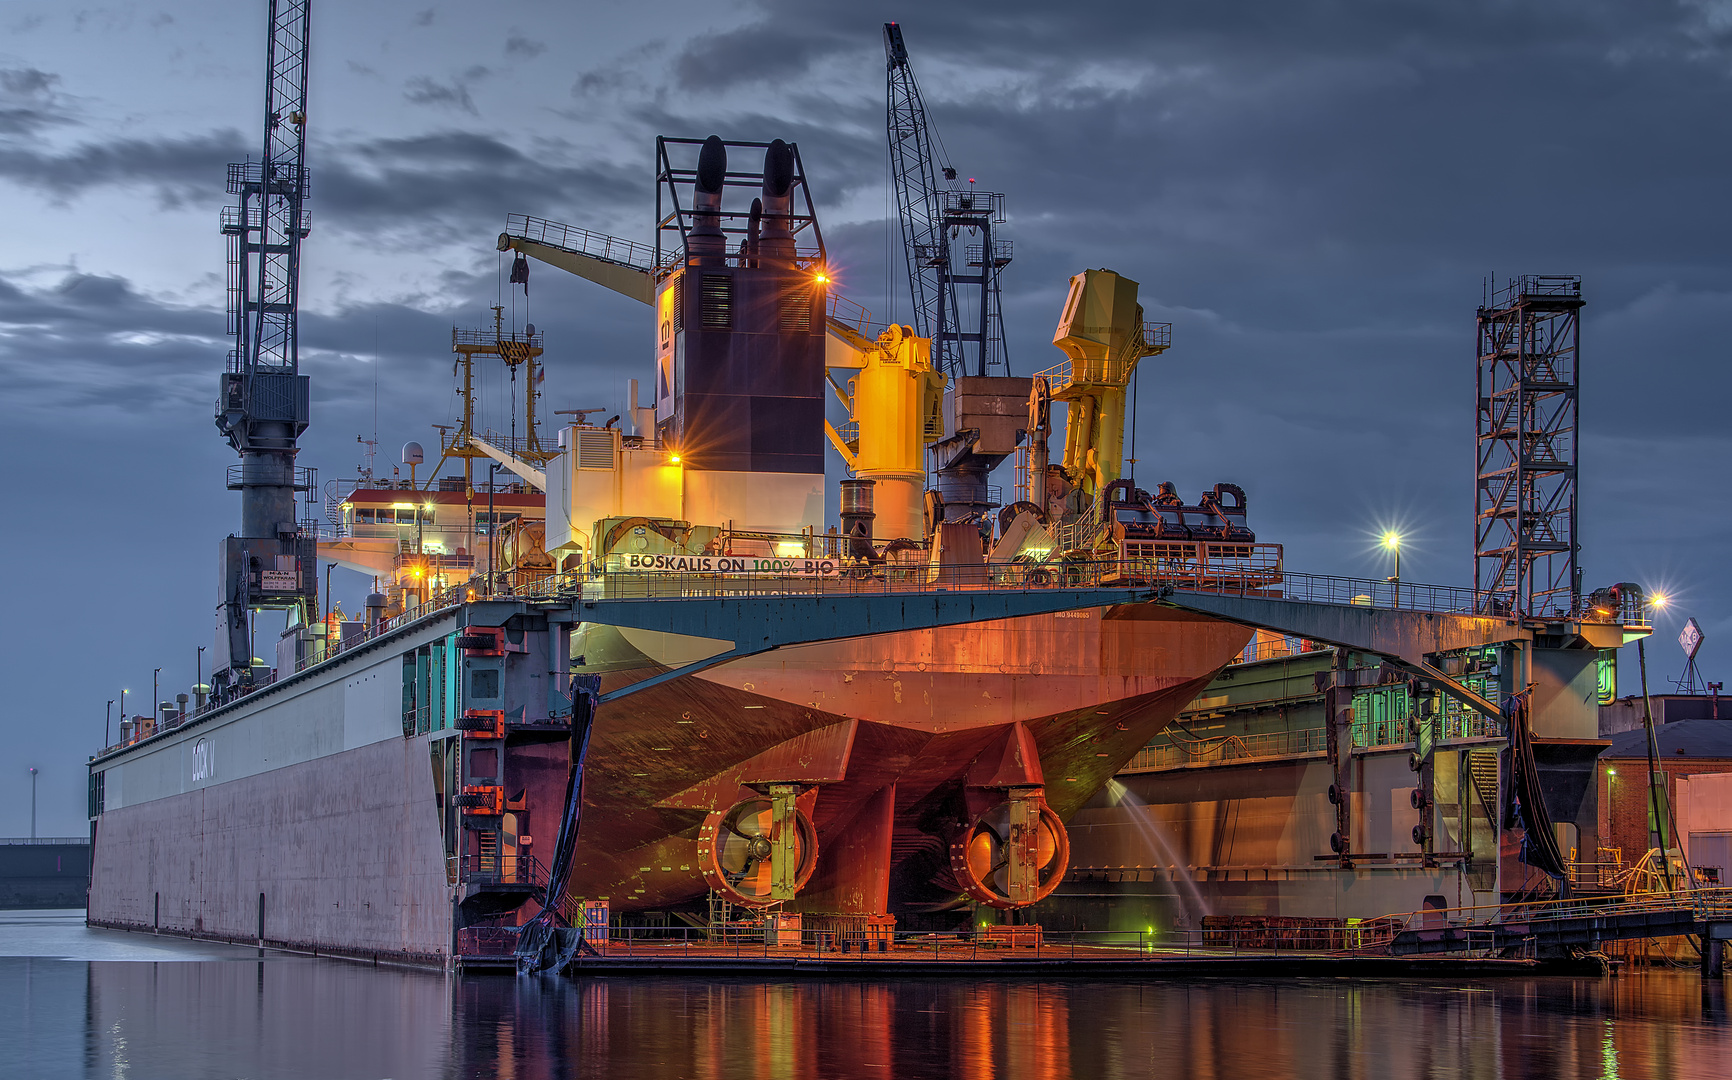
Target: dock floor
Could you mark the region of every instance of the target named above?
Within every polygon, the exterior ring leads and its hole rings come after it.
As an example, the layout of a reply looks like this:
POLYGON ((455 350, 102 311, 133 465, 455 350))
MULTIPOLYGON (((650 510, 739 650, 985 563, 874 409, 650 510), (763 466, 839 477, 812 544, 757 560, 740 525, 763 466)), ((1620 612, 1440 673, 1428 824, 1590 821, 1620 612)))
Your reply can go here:
MULTIPOLYGON (((968 944, 897 944, 885 951, 844 951, 798 946, 733 945, 674 941, 663 943, 597 944, 597 955, 580 957, 566 968, 574 976, 649 974, 685 975, 716 974, 874 978, 944 977, 1145 978, 1201 977, 1465 977, 1535 975, 1553 966, 1531 959, 1440 957, 1413 958, 1364 953, 1269 950, 1141 949, 1062 944, 1007 948, 968 944)), ((513 970, 513 956, 463 956, 459 966, 470 971, 513 970)))

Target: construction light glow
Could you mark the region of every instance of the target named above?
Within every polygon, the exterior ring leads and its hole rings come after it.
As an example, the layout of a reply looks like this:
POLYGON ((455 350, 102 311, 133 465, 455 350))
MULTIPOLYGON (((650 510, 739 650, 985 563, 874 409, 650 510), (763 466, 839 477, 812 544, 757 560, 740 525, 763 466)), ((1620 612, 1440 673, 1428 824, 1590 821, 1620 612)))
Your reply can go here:
POLYGON ((1395 550, 1399 549, 1402 539, 1399 533, 1391 531, 1387 531, 1382 535, 1381 542, 1383 547, 1390 550, 1395 550))
POLYGON ((1649 596, 1648 600, 1651 607, 1658 608, 1666 608, 1669 599, 1665 593, 1656 591, 1649 596))

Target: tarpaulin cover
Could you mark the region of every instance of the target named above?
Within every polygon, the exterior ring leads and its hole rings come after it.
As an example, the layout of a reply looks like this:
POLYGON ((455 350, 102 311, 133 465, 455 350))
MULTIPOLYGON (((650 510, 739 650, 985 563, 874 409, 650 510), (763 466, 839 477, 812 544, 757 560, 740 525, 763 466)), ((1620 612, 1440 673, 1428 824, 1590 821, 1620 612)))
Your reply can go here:
POLYGON ((1505 699, 1503 710, 1509 734, 1512 781, 1504 827, 1524 829, 1520 860, 1555 878, 1566 877, 1567 869, 1543 795, 1531 734, 1528 694, 1517 694, 1505 699))
POLYGON ((516 953, 519 973, 561 969, 581 951, 590 949, 581 932, 556 934, 560 918, 558 910, 568 884, 576 846, 582 806, 584 764, 600 692, 600 676, 580 675, 572 679, 573 707, 570 764, 565 804, 550 865, 543 910, 522 928, 516 953))

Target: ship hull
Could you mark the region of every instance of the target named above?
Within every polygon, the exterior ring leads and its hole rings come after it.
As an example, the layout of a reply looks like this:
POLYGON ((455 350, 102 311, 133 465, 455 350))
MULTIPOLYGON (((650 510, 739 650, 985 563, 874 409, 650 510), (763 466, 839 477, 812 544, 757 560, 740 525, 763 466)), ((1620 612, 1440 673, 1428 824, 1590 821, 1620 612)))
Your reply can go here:
MULTIPOLYGON (((952 889, 922 881, 919 860, 947 842, 972 763, 991 751, 1012 724, 1032 735, 1046 802, 1063 818, 1076 811, 1183 709, 1248 640, 1249 630, 1149 603, 885 634, 788 648, 733 662, 622 697, 601 707, 592 736, 572 896, 605 899, 616 910, 662 907, 702 897, 710 888, 701 871, 704 817, 762 792, 768 751, 786 746, 794 756, 846 758, 813 788, 811 811, 819 842, 818 889, 803 893, 795 907, 842 903, 822 888, 831 860, 865 855, 846 840, 850 827, 876 798, 893 802, 888 871, 901 885, 890 902, 931 902, 952 889)), ((572 652, 602 676, 603 692, 617 692, 705 652, 693 640, 591 625, 573 639, 572 652)), ((819 763, 797 760, 778 764, 791 782, 819 763)))
MULTIPOLYGON (((94 924, 436 964, 453 955, 468 924, 520 921, 540 909, 539 882, 563 812, 570 743, 564 674, 596 671, 607 691, 623 690, 702 654, 706 643, 589 625, 558 633, 558 604, 484 600, 405 625, 236 703, 97 758, 91 768, 96 805, 89 919, 94 924), (472 677, 489 663, 502 674, 504 733, 465 730, 472 677), (414 704, 411 684, 427 677, 427 656, 451 656, 450 696, 414 704), (464 649, 479 627, 499 627, 517 640, 501 657, 477 657, 464 649), (490 784, 500 789, 503 813, 470 807, 452 796, 490 784)), ((964 806, 969 776, 1012 729, 1025 731, 1033 749, 1025 763, 1060 816, 1072 815, 1244 645, 1247 630, 1144 604, 793 646, 676 678, 602 704, 593 725, 571 897, 603 899, 617 912, 697 903, 712 887, 698 867, 705 818, 762 790, 765 778, 797 782, 817 833, 817 868, 792 910, 871 915, 956 894, 942 873, 942 840, 964 806)))

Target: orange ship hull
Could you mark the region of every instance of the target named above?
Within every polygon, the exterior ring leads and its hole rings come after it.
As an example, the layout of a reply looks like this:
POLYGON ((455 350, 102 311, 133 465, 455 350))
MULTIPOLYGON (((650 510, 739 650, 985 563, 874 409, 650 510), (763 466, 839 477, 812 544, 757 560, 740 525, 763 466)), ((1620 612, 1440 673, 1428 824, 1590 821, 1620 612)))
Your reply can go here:
MULTIPOLYGON (((716 885, 705 821, 778 785, 794 791, 816 834, 816 866, 786 910, 861 915, 941 901, 962 891, 947 865, 946 851, 988 791, 1035 791, 1060 820, 1075 812, 1182 710, 1249 639, 1250 630, 1149 603, 883 634, 787 648, 731 662, 609 702, 597 713, 587 759, 582 822, 569 896, 606 900, 614 910, 657 909, 701 898, 716 885)), ((588 624, 573 633, 572 652, 610 693, 715 649, 689 638, 588 624)))

